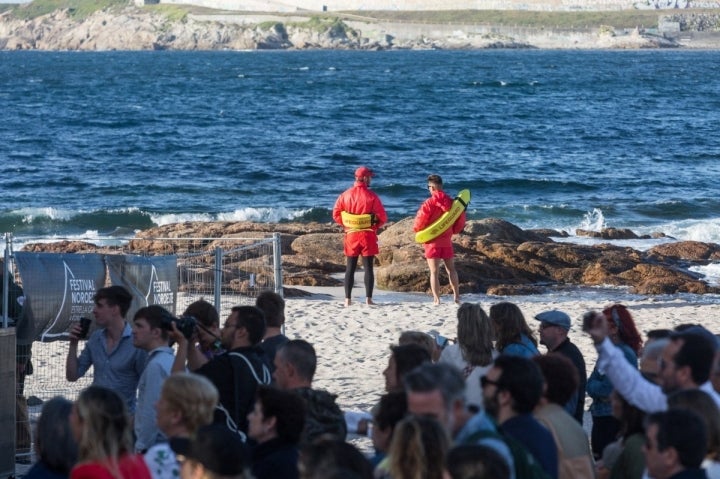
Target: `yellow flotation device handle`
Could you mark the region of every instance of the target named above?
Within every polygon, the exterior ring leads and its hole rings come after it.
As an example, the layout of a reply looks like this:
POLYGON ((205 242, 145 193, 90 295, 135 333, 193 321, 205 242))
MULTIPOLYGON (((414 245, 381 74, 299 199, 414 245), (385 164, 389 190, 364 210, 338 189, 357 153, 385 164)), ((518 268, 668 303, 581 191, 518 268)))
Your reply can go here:
POLYGON ((374 222, 374 215, 369 213, 367 214, 360 214, 358 215, 342 211, 341 216, 342 222, 344 227, 351 231, 357 231, 372 230, 372 226, 374 222))
POLYGON ((466 189, 461 191, 454 200, 450 210, 445 213, 433 223, 424 229, 416 233, 415 238, 416 242, 421 243, 425 243, 436 238, 449 229, 466 209, 470 201, 471 197, 470 191, 466 189))

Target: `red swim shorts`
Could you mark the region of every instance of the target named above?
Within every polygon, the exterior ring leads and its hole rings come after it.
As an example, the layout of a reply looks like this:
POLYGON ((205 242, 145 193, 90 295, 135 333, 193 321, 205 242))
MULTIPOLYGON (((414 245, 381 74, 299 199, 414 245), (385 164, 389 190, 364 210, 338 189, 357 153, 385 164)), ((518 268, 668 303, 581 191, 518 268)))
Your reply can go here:
POLYGON ((379 252, 379 250, 376 233, 372 231, 357 231, 357 232, 346 233, 344 240, 344 254, 349 257, 360 256, 376 256, 379 252))
POLYGON ((425 250, 425 257, 428 259, 450 259, 454 257, 454 252, 452 246, 448 247, 444 247, 438 246, 432 243, 424 243, 423 246, 425 250))

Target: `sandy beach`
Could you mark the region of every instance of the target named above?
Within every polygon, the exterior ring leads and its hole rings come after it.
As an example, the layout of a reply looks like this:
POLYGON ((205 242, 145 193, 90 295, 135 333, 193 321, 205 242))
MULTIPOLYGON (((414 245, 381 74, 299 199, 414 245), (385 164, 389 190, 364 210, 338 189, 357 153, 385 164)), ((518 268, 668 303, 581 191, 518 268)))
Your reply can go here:
MULTIPOLYGON (((304 299, 288 298, 286 309, 286 334, 292 338, 303 338, 314 344, 319 357, 319 364, 316 376, 316 387, 324 388, 338 395, 338 401, 344 409, 367 410, 384 391, 384 379, 382 373, 387 364, 389 346, 396 342, 403 330, 436 331, 450 338, 456 337, 456 316, 457 306, 447 294, 442 298, 444 302, 437 306, 433 305, 430 296, 418 293, 414 294, 374 291, 375 306, 364 305, 363 291, 356 283, 353 305, 344 308, 342 288, 303 288, 314 294, 304 299)), ((691 302, 682 299, 662 300, 649 297, 630 301, 622 301, 630 310, 643 337, 648 330, 659 328, 670 328, 685 322, 701 323, 714 332, 715 317, 720 316, 720 304, 712 304, 696 297, 691 302)), ((590 338, 580 330, 580 319, 583 313, 591 309, 600 309, 615 302, 611 296, 605 301, 585 299, 557 298, 553 296, 506 298, 467 296, 466 301, 479 301, 486 312, 493 303, 506 300, 518 304, 531 327, 536 331, 538 323, 532 316, 544 310, 559 309, 568 313, 575 322, 570 334, 571 340, 583 351, 589 374, 594 366, 597 356, 590 338)), ((545 352, 545 346, 540 346, 541 352, 545 352)))

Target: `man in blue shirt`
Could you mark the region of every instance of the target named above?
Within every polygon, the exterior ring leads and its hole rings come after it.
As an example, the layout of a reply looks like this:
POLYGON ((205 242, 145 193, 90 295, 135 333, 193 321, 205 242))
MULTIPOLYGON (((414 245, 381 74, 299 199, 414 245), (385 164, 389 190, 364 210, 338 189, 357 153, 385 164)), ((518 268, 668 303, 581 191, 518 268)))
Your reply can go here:
POLYGON ((66 363, 66 379, 72 383, 84 376, 91 366, 93 367, 93 384, 106 387, 115 391, 125 400, 130 413, 135 414, 136 392, 140 376, 147 361, 147 353, 133 346, 130 325, 124 320, 132 300, 132 295, 122 286, 111 286, 98 290, 94 297, 95 305, 93 311, 94 321, 99 327, 89 338, 83 350, 78 357, 78 345, 82 329, 78 322, 69 329, 69 348, 66 363))
POLYGON ((143 453, 148 449, 164 438, 156 423, 156 414, 155 405, 160 398, 161 389, 165 380, 169 377, 174 360, 174 351, 169 345, 169 337, 168 330, 174 318, 169 312, 157 304, 139 309, 136 313, 133 320, 132 332, 133 344, 148 353, 148 360, 139 381, 136 413, 134 427, 136 441, 135 446, 136 452, 143 453))
POLYGON ((552 433, 533 417, 532 413, 539 402, 543 393, 544 381, 541 370, 532 360, 516 356, 500 355, 482 379, 484 405, 487 413, 495 419, 503 433, 521 443, 533 456, 551 478, 558 478, 558 453, 552 433))

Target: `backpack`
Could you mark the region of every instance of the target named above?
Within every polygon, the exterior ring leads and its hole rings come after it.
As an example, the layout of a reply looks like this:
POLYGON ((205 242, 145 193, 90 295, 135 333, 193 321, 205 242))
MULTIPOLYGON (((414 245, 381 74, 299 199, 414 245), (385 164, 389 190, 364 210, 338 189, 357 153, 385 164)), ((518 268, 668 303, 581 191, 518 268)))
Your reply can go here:
POLYGON ((495 431, 487 430, 480 430, 472 434, 462 442, 465 444, 476 444, 483 439, 496 439, 505 443, 509 449, 513 459, 516 479, 552 479, 549 474, 545 471, 535 458, 520 442, 513 438, 495 431))

